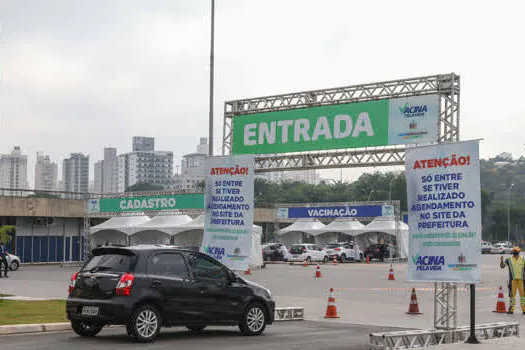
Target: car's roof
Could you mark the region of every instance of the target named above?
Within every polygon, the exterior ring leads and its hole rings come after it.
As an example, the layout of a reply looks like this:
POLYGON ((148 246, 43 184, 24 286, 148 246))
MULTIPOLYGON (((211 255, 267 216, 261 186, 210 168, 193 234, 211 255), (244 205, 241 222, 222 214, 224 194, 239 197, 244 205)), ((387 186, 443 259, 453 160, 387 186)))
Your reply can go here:
POLYGON ((172 251, 189 252, 194 253, 196 252, 191 250, 180 248, 175 246, 171 246, 158 244, 159 245, 146 245, 124 246, 104 246, 93 249, 94 254, 101 252, 112 251, 125 251, 131 253, 145 253, 153 251, 172 251))

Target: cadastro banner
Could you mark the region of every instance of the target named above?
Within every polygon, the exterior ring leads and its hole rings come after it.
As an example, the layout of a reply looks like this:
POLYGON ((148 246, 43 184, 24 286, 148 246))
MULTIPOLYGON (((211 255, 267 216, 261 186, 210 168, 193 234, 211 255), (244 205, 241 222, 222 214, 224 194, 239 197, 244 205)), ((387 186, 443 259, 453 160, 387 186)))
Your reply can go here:
POLYGON ((439 95, 426 95, 401 98, 293 109, 244 115, 232 118, 233 129, 232 154, 269 154, 378 146, 405 144, 427 144, 437 140, 438 130, 439 95))
POLYGON ((170 194, 135 197, 113 197, 93 199, 86 200, 86 210, 88 214, 132 213, 158 211, 170 211, 188 209, 204 209, 204 196, 201 192, 197 194, 170 194))
POLYGON ((480 186, 479 147, 478 140, 458 143, 406 149, 405 160, 408 198, 409 252, 407 279, 411 282, 446 282, 479 283, 481 266, 481 209, 480 186))
POLYGON ((394 206, 390 205, 354 205, 350 206, 337 206, 315 207, 285 207, 277 208, 277 219, 310 218, 328 219, 343 218, 360 218, 369 217, 394 216, 394 206))
POLYGON ((205 219, 203 240, 200 250, 216 259, 233 270, 247 270, 251 259, 254 206, 254 156, 222 156, 207 158, 205 164, 206 183, 205 198, 205 219))

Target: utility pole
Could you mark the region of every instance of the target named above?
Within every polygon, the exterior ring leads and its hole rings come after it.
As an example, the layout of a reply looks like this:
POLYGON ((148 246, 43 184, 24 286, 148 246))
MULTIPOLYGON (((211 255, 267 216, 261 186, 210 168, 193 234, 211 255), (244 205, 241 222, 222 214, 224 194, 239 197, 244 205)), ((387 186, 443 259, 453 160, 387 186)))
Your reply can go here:
POLYGON ((209 88, 210 86, 209 97, 209 156, 213 156, 213 149, 214 141, 213 134, 214 122, 213 113, 214 91, 214 33, 215 11, 215 0, 211 0, 211 31, 210 54, 210 81, 209 88))

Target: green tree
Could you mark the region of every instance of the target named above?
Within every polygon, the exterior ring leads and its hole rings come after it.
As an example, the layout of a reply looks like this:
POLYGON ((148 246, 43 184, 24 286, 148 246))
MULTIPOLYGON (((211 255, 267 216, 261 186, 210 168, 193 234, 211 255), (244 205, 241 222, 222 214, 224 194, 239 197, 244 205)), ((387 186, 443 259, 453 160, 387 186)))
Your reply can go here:
POLYGON ((52 193, 41 191, 35 191, 33 194, 29 195, 28 196, 28 197, 45 198, 56 198, 56 199, 60 198, 59 196, 52 193))
POLYGON ((156 191, 160 191, 164 189, 163 186, 143 182, 139 182, 139 183, 133 185, 126 188, 125 192, 141 192, 156 191))
POLYGON ((3 242, 7 244, 11 243, 12 237, 16 231, 16 226, 9 225, 5 225, 5 226, 0 227, 0 242, 3 242))

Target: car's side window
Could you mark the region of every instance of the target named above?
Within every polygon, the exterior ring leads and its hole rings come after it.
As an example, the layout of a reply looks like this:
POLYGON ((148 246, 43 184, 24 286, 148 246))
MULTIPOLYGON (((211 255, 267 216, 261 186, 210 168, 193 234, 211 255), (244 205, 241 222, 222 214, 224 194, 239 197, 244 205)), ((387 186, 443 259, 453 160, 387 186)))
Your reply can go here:
POLYGON ((177 253, 160 253, 151 257, 148 262, 147 271, 149 275, 153 275, 171 277, 180 277, 185 278, 189 276, 189 273, 187 268, 186 263, 182 255, 177 253))
POLYGON ((194 254, 189 257, 189 264, 196 278, 201 279, 208 279, 226 282, 229 278, 227 271, 221 266, 212 260, 199 255, 194 254))

